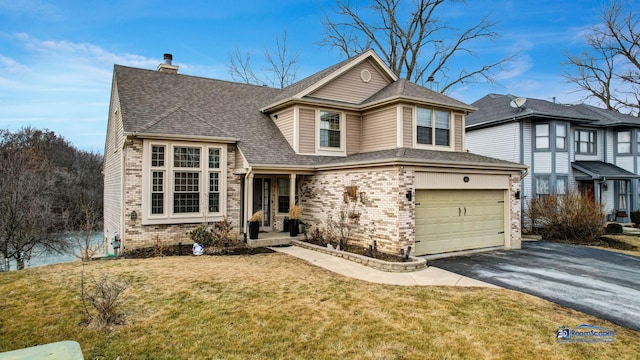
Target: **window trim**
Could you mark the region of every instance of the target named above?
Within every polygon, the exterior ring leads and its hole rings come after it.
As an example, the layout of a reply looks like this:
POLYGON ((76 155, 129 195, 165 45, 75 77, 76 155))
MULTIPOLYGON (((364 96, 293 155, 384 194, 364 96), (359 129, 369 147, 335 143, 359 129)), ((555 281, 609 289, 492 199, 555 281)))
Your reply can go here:
POLYGON ((413 107, 412 132, 412 142, 413 148, 422 149, 433 149, 449 151, 453 151, 455 148, 455 130, 454 112, 451 110, 433 107, 421 106, 417 105, 413 107), (418 142, 418 113, 419 109, 431 110, 431 130, 432 128, 431 136, 432 144, 422 144, 418 142), (449 129, 448 127, 449 134, 448 145, 436 145, 436 112, 439 111, 449 114, 449 129))
POLYGON ((552 136, 551 132, 552 128, 551 123, 534 123, 533 126, 533 145, 534 151, 541 152, 546 152, 551 151, 551 142, 552 136), (539 125, 546 125, 547 127, 548 134, 545 136, 538 136, 538 129, 537 131, 539 125), (537 141, 539 137, 542 138, 542 137, 546 137, 548 143, 547 147, 538 147, 538 141, 537 141))
MULTIPOLYGON (((598 131, 593 129, 576 128, 574 131, 574 150, 575 154, 580 155, 597 155, 598 151, 597 152, 598 141, 597 137, 598 135, 598 131), (580 140, 579 134, 582 132, 593 134, 593 151, 581 152, 580 149, 580 144, 585 142, 580 140)), ((590 142, 587 140, 587 149, 589 146, 590 142)))
POLYGON ((555 123, 554 126, 554 132, 553 136, 554 142, 554 148, 556 152, 568 152, 569 150, 569 130, 566 123, 555 123), (564 147, 560 148, 557 147, 559 137, 558 134, 558 129, 559 127, 564 128, 564 147))
POLYGON ((141 186, 142 198, 141 220, 143 225, 189 223, 202 222, 204 217, 213 220, 219 220, 226 213, 227 193, 227 144, 178 141, 161 141, 146 139, 143 141, 142 162, 142 182, 141 186), (174 213, 175 172, 198 172, 199 196, 199 213, 174 213), (200 149, 200 162, 199 167, 174 167, 174 151, 175 147, 191 147, 200 149), (161 170, 164 174, 163 182, 165 187, 163 195, 164 209, 163 214, 151 214, 151 195, 153 188, 153 179, 152 172, 161 170), (209 177, 212 172, 218 172, 219 212, 209 212, 209 199, 210 181, 209 177), (152 152, 152 146, 165 146, 164 167, 151 167, 152 152), (209 151, 213 148, 219 149, 219 168, 209 168, 209 151))
MULTIPOLYGON (((628 129, 627 130, 623 130, 615 131, 615 154, 618 155, 626 155, 624 156, 632 155, 633 148, 632 143, 633 145, 633 134, 632 130, 628 129), (620 152, 619 149, 620 149, 619 134, 625 132, 629 133, 629 151, 627 152, 620 152)), ((623 142, 626 143, 628 142, 623 142)))
POLYGON ((337 110, 324 108, 318 108, 315 112, 316 117, 315 132, 316 138, 315 143, 316 151, 316 155, 331 155, 333 156, 342 154, 346 154, 346 115, 344 111, 337 110), (325 147, 321 146, 321 115, 323 112, 336 113, 339 115, 340 137, 340 148, 330 147, 325 147))

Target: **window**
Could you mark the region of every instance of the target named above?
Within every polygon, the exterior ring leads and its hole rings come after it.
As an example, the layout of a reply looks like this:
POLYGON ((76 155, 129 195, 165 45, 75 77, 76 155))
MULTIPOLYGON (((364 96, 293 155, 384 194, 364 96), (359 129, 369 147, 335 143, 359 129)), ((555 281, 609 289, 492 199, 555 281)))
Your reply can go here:
POLYGON ((550 178, 550 176, 546 175, 539 175, 537 176, 536 177, 536 194, 538 198, 540 198, 551 195, 550 178))
POLYGON ((627 194, 628 190, 627 185, 627 181, 625 180, 616 180, 617 184, 618 194, 617 193, 618 199, 618 208, 621 209, 627 209, 627 194))
POLYGON ((165 146, 153 145, 151 149, 152 184, 151 185, 151 214, 157 215, 160 214, 164 214, 164 199, 165 195, 164 191, 165 157, 165 146))
POLYGON ((290 179, 282 178, 278 178, 278 213, 288 213, 290 206, 290 179))
POLYGON ((421 108, 417 108, 416 115, 416 140, 417 144, 445 146, 450 146, 450 131, 451 125, 450 116, 450 112, 421 108))
POLYGON ((620 154, 627 154, 631 153, 631 132, 629 131, 622 131, 617 133, 617 152, 620 154))
POLYGON ((417 108, 417 144, 432 144, 432 115, 432 110, 429 109, 417 108))
POLYGON ((220 190, 219 192, 220 184, 220 148, 210 148, 208 153, 209 185, 209 190, 208 194, 209 200, 209 212, 213 212, 216 213, 220 211, 220 190))
POLYGON ((555 127, 556 133, 555 132, 556 140, 556 150, 566 150, 567 148, 566 144, 567 136, 566 125, 562 124, 562 125, 558 124, 557 123, 555 127))
POLYGON ((549 149, 550 142, 549 141, 549 124, 536 124, 535 127, 535 149, 549 149))
POLYGON ((575 130, 575 152, 579 154, 596 154, 596 130, 575 130))
POLYGON ((562 176, 557 176, 556 179, 556 183, 555 181, 556 186, 555 193, 558 195, 565 195, 567 194, 568 186, 568 177, 562 176))
POLYGON ((226 161, 226 145, 213 146, 204 144, 145 141, 145 160, 143 164, 143 220, 147 223, 169 223, 191 219, 200 219, 204 216, 218 216, 225 211, 226 172, 223 165, 226 161))
POLYGON ((320 111, 320 147, 331 148, 341 148, 341 128, 340 113, 324 111, 320 111))

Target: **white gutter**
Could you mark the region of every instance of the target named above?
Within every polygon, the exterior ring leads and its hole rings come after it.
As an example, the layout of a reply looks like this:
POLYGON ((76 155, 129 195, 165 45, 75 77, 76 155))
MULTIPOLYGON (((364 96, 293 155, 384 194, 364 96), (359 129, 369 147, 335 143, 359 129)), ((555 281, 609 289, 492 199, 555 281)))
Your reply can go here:
POLYGON ((238 138, 228 137, 205 136, 203 135, 188 135, 166 134, 155 133, 133 132, 124 132, 125 137, 134 137, 140 138, 151 139, 168 140, 166 139, 176 140, 193 141, 194 139, 199 140, 211 142, 226 143, 236 143, 240 140, 238 138))
POLYGON ((248 195, 249 195, 249 178, 253 173, 253 169, 250 164, 247 173, 246 171, 245 178, 244 195, 243 199, 244 205, 244 222, 242 225, 243 229, 243 233, 247 236, 248 232, 248 222, 250 215, 248 195))

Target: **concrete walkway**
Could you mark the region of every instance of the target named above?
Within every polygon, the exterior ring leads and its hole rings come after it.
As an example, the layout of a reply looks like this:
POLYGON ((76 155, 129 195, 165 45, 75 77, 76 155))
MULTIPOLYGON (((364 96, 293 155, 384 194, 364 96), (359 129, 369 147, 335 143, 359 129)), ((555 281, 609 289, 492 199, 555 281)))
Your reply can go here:
POLYGON ((430 266, 425 269, 413 272, 401 273, 394 273, 377 270, 345 259, 295 246, 288 247, 275 247, 270 249, 290 255, 304 260, 312 264, 342 275, 349 277, 374 283, 409 286, 426 286, 430 285, 445 286, 483 287, 500 288, 497 286, 450 272, 445 270, 430 266))

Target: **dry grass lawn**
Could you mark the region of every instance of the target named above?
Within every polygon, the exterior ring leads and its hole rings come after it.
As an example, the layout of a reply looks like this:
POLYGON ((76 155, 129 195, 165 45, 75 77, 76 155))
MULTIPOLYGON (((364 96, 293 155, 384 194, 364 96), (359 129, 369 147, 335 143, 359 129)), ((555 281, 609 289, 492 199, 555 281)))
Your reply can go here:
POLYGON ((127 324, 113 329, 110 333, 78 325, 83 317, 80 310, 79 288, 81 265, 77 263, 63 264, 0 274, 0 352, 63 340, 75 340, 80 343, 86 359, 264 359, 575 359, 640 359, 640 334, 593 317, 514 291, 476 288, 430 287, 406 287, 372 284, 343 277, 280 253, 249 256, 217 257, 177 257, 93 262, 86 267, 88 274, 110 273, 129 280, 131 284, 126 293, 127 324), (556 344, 554 335, 560 325, 573 327, 584 323, 614 328, 617 342, 610 344, 556 344))

